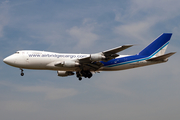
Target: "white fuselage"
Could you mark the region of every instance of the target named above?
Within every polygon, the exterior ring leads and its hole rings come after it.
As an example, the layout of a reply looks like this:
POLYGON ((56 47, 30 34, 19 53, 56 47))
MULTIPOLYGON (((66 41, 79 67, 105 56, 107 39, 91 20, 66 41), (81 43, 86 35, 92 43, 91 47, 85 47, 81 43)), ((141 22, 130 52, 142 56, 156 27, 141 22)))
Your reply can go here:
MULTIPOLYGON (((12 66, 17 67, 23 69, 28 69, 47 70, 52 70, 71 71, 78 71, 79 67, 73 66, 75 67, 65 67, 55 66, 55 64, 61 61, 76 61, 79 59, 84 58, 90 56, 90 54, 64 54, 51 52, 39 51, 25 50, 23 51, 18 51, 4 59, 4 62, 12 66)), ((116 65, 116 63, 119 61, 115 59, 114 59, 111 64, 111 65, 108 66, 104 66, 99 69, 99 71, 107 71, 122 70, 127 69, 149 65, 158 63, 160 62, 152 62, 144 60, 140 60, 132 62, 129 62, 125 60, 122 62, 127 64, 116 65)), ((124 57, 130 56, 128 55, 120 55, 120 56, 116 58, 122 58, 127 59, 124 57)))

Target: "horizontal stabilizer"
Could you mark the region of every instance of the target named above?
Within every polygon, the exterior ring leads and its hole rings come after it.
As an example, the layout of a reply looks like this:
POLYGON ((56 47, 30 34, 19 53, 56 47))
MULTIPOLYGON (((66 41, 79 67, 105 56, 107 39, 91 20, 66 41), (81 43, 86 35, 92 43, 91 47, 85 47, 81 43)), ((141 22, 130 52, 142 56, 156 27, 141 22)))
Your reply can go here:
POLYGON ((165 60, 177 52, 172 52, 170 53, 169 53, 156 57, 146 60, 148 61, 160 61, 165 60))

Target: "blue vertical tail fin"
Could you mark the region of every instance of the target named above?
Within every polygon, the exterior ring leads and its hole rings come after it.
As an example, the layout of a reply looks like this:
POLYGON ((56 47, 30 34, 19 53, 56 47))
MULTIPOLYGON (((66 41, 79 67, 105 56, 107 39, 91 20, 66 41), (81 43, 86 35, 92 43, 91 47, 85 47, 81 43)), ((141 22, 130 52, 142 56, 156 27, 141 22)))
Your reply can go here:
POLYGON ((172 33, 164 33, 162 34, 157 38, 150 44, 139 53, 138 55, 147 56, 159 56, 164 54, 169 43, 169 41, 172 35, 172 33))

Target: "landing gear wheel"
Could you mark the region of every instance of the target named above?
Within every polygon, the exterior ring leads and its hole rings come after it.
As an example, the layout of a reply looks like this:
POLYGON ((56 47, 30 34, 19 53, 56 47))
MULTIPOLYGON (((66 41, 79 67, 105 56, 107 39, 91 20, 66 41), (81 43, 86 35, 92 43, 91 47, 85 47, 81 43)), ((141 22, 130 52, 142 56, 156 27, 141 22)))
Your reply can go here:
POLYGON ((83 80, 81 79, 83 78, 79 77, 79 81, 83 80))
POLYGON ((24 73, 21 73, 21 76, 24 76, 24 73))
POLYGON ((82 79, 81 74, 78 72, 76 72, 76 76, 79 80, 80 82, 82 79))
POLYGON ((88 74, 88 78, 91 78, 92 77, 92 73, 90 71, 88 74))

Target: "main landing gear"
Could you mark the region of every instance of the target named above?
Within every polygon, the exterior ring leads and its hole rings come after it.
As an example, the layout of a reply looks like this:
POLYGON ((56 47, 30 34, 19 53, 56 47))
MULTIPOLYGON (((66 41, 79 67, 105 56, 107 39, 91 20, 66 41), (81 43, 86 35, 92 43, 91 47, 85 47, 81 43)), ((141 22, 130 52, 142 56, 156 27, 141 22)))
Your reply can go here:
POLYGON ((89 78, 93 77, 92 76, 92 73, 89 71, 84 71, 84 70, 76 72, 76 75, 80 82, 82 79, 82 77, 89 78))
POLYGON ((24 76, 23 69, 19 69, 21 70, 21 74, 19 75, 24 76))

